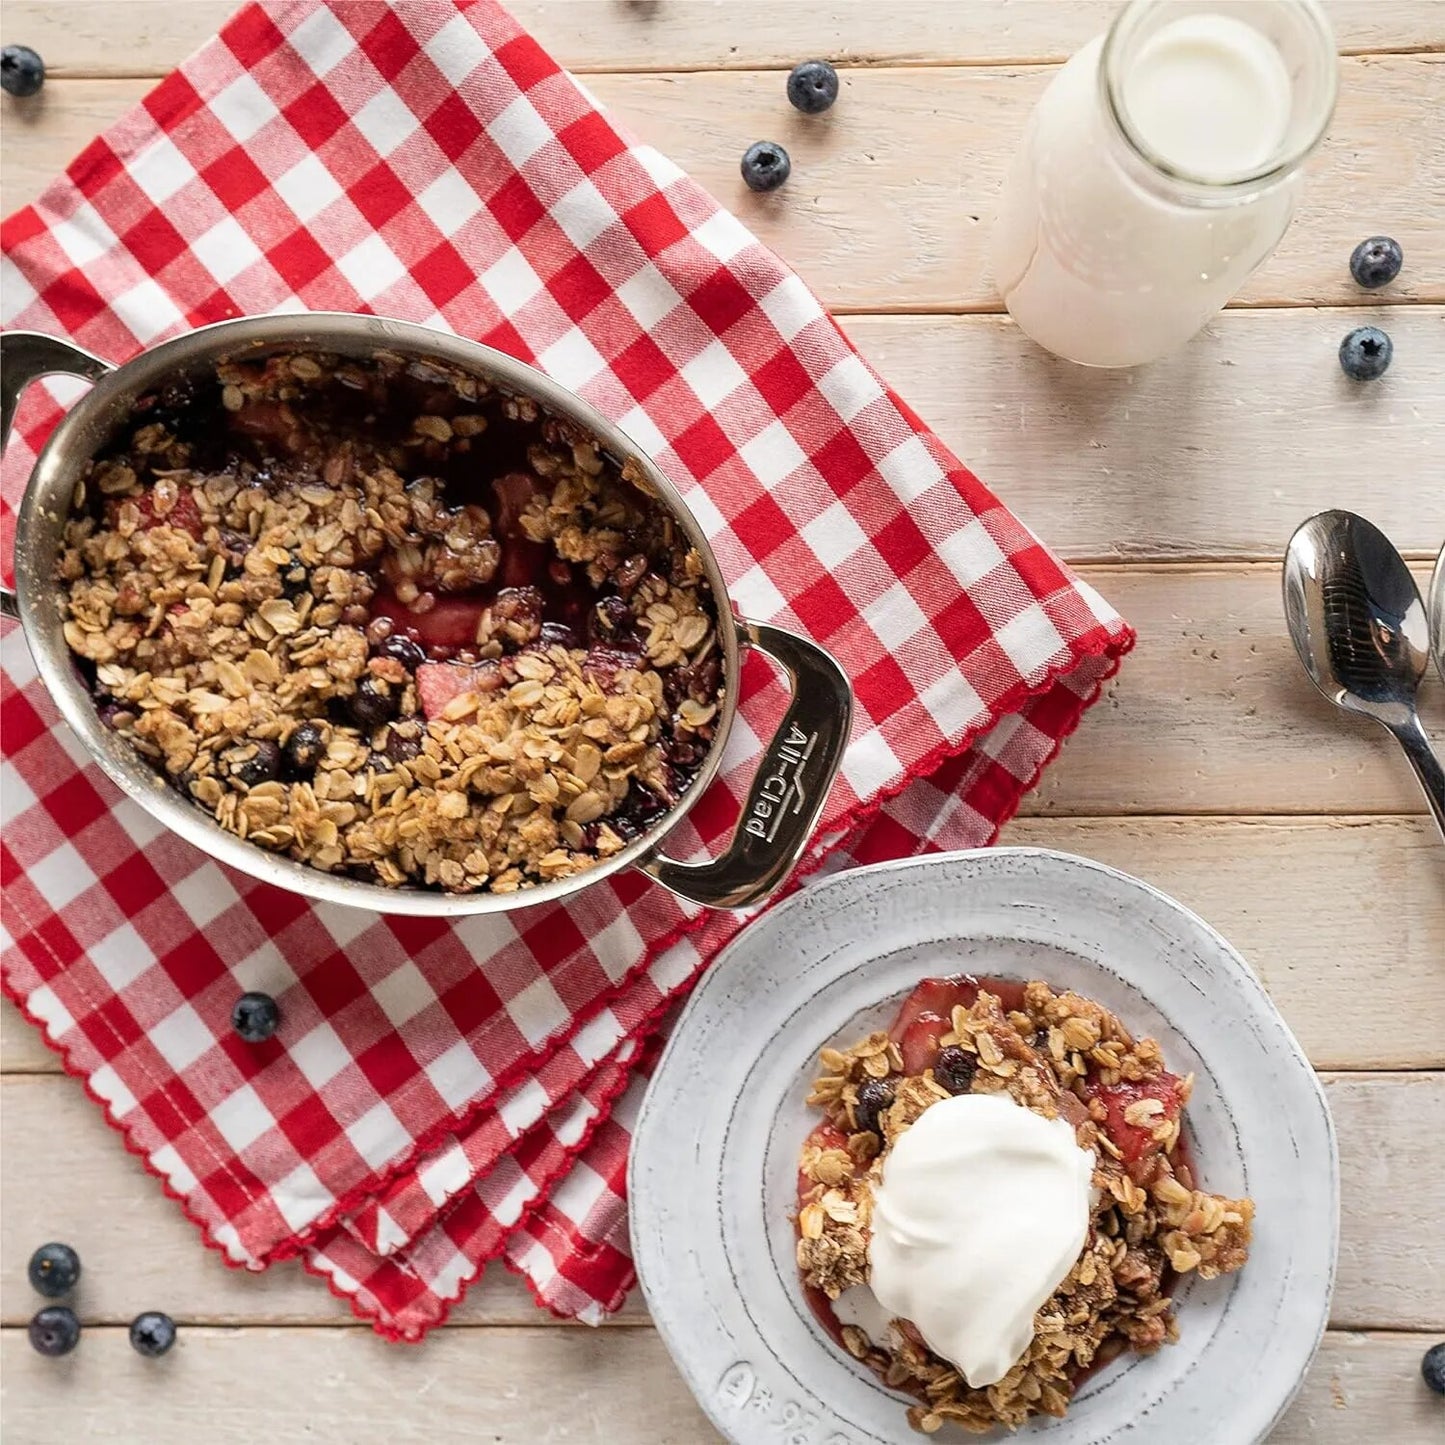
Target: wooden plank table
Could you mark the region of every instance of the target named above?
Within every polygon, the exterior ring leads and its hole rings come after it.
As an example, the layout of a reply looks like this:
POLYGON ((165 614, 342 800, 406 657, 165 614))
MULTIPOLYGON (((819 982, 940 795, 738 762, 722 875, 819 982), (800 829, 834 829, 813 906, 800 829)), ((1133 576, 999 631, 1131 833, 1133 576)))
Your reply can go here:
MULTIPOLYGON (((1342 0, 1330 6, 1344 56, 1340 108, 1289 236, 1232 307, 1176 357, 1134 373, 1092 374, 1053 360, 1022 339, 987 286, 982 259, 993 197, 1027 111, 1057 62, 1107 23, 1109 0, 513 0, 516 14, 613 109, 692 172, 800 269, 868 355, 958 452, 1137 624, 1141 647, 1004 836, 1072 850, 1138 872, 1200 910, 1250 957, 1327 1083, 1343 1158, 1343 1241, 1331 1329, 1299 1399, 1273 1438, 1280 1445, 1414 1445, 1441 1439, 1445 1410, 1417 1378, 1422 1349, 1445 1334, 1445 1155, 1445 857, 1402 762, 1380 738, 1335 716, 1302 679, 1282 630, 1277 562, 1292 525, 1322 506, 1351 506, 1378 521, 1425 575, 1445 533, 1445 5, 1435 0, 1342 0), (839 62, 844 94, 829 117, 808 121, 785 106, 781 71, 816 53, 839 62), (1334 361, 1339 336, 1368 318, 1393 332, 1397 361, 1382 383, 1352 387, 1334 361), (1345 268, 1354 241, 1383 230, 1403 241, 1407 269, 1384 296, 1358 291, 1345 268), (737 156, 761 136, 789 146, 795 174, 781 194, 754 198, 740 186, 737 156)), ((602 1330, 555 1324, 506 1273, 495 1270, 421 1350, 384 1344, 293 1265, 246 1277, 211 1256, 8 1004, 0 1018, 0 1426, 8 1445, 147 1440, 157 1445, 303 1439, 354 1445, 461 1439, 649 1445, 714 1439, 635 1300, 602 1330), (29 1251, 48 1237, 73 1241, 87 1262, 80 1303, 91 1341, 61 1365, 30 1352, 23 1325, 37 1304, 23 1277, 29 1251), (185 1345, 159 1368, 125 1346, 124 1323, 151 1306, 178 1318, 185 1345)), ((10 212, 226 17, 229 0, 6 0, 2 38, 39 48, 51 72, 40 102, 3 108, 3 209, 10 212)), ((1445 685, 1427 687, 1426 726, 1445 745, 1445 685)))

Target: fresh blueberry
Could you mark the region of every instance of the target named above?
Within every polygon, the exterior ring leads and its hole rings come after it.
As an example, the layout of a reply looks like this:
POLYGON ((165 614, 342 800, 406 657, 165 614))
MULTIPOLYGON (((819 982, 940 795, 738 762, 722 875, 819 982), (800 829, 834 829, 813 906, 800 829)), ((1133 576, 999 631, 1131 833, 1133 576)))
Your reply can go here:
POLYGON ((14 97, 25 98, 34 95, 42 88, 45 76, 45 67, 39 54, 29 47, 18 45, 9 45, 0 50, 0 89, 14 97))
POLYGON ((894 1097, 893 1087, 883 1080, 868 1078, 859 1087, 854 1112, 859 1131, 881 1133, 879 1120, 882 1112, 892 1104, 894 1097))
POLYGON ((818 114, 830 108, 839 96, 839 81, 837 73, 831 64, 820 60, 810 60, 797 65, 788 76, 787 95, 790 102, 796 109, 805 114, 818 114))
POLYGON ((1388 236, 1376 236, 1366 239, 1357 245, 1350 257, 1350 270, 1355 281, 1363 288, 1376 289, 1388 284, 1398 276, 1403 264, 1403 252, 1398 242, 1388 236))
POLYGON ((249 789, 276 778, 280 770, 282 753, 279 745, 271 740, 261 740, 254 744, 255 750, 254 754, 234 768, 233 777, 249 789))
POLYGON ((348 711, 358 727, 369 730, 389 721, 395 716, 399 703, 399 694, 382 681, 371 677, 363 677, 348 704, 348 711))
POLYGON ((128 1329, 131 1346, 141 1355, 154 1358, 165 1355, 175 1343, 177 1332, 174 1321, 163 1312, 149 1311, 136 1316, 128 1329))
POLYGON ((1426 1351, 1422 1359, 1421 1372, 1426 1385, 1437 1394, 1445 1395, 1445 1341, 1435 1345, 1426 1351))
POLYGON ((1366 326, 1354 329, 1346 335, 1339 348, 1339 358, 1341 366, 1347 376, 1354 380, 1365 381, 1376 379, 1384 374, 1392 361, 1393 343, 1387 334, 1375 327, 1366 326))
POLYGON ((789 156, 784 148, 772 142, 763 141, 752 144, 743 155, 740 169, 743 179, 750 189, 757 192, 769 192, 781 186, 788 178, 791 168, 789 156))
POLYGON ((953 1095, 969 1093, 977 1068, 977 1058, 957 1045, 950 1045, 941 1049, 933 1065, 934 1080, 953 1095))
POLYGON ((312 776, 326 754, 328 744, 324 731, 317 723, 308 721, 297 726, 288 737, 285 747, 285 765, 288 772, 295 777, 312 776))
POLYGON ((280 1010, 275 1000, 269 995, 259 992, 247 992, 239 998, 233 1009, 232 1025, 236 1033, 247 1043, 259 1043, 271 1038, 280 1024, 280 1010))
POLYGON ((54 1357, 62 1356, 70 1352, 80 1340, 81 1328, 78 1318, 72 1310, 65 1306, 49 1306, 39 1311, 31 1320, 28 1328, 30 1343, 41 1354, 54 1357))
POLYGON ((28 1276, 32 1287, 40 1294, 48 1298, 59 1298, 75 1287, 81 1273, 81 1264, 77 1251, 64 1243, 52 1242, 43 1245, 31 1256, 28 1266, 28 1276))

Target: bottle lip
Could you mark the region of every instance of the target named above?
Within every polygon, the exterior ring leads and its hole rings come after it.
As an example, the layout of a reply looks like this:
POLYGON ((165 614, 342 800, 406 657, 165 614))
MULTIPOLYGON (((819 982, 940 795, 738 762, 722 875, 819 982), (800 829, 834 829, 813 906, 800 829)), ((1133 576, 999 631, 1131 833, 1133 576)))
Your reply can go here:
POLYGON ((1099 57, 1100 88, 1105 110, 1117 135, 1148 169, 1166 181, 1191 188, 1202 195, 1221 198, 1266 188, 1285 178, 1307 159, 1325 137, 1335 108, 1338 90, 1338 60, 1333 32, 1318 0, 1271 0, 1275 4, 1297 10, 1322 54, 1328 57, 1317 123, 1301 141, 1282 150, 1257 167, 1231 175, 1206 175, 1172 163, 1154 151, 1136 130, 1122 101, 1123 70, 1121 52, 1145 14, 1170 0, 1128 0, 1109 26, 1099 57))

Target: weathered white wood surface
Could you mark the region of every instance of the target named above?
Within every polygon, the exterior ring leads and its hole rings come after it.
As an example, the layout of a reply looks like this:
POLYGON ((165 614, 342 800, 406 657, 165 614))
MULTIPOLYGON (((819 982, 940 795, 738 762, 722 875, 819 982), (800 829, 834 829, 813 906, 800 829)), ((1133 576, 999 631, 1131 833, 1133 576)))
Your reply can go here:
MULTIPOLYGON (((254 1445, 260 1441, 333 1441, 353 1445, 435 1445, 439 1441, 484 1441, 491 1445, 703 1445, 717 1440, 650 1329, 447 1329, 420 1351, 385 1345, 362 1328, 194 1328, 165 1361, 145 1361, 131 1352, 119 1327, 99 1329, 59 1365, 33 1354, 19 1329, 0 1330, 0 1359, 8 1410, 6 1445, 137 1445, 254 1445)), ((1417 1376, 1422 1337, 1414 1333, 1330 1333, 1295 1403, 1270 1445, 1430 1445, 1439 1439, 1439 1398, 1430 1396, 1417 1376)))
MULTIPOLYGON (((801 58, 819 56, 852 66, 1057 62, 1106 27, 1116 8, 1112 0, 894 0, 629 0, 513 0, 508 9, 547 45, 558 60, 578 72, 790 68, 801 58)), ((5 40, 32 44, 53 59, 53 73, 69 76, 157 76, 211 36, 238 6, 228 0, 5 0, 0 28, 5 40)), ((1324 0, 1342 52, 1405 51, 1445 46, 1445 17, 1430 13, 1429 0, 1324 0)))
MULTIPOLYGON (((7 1236, 18 1239, 64 1238, 80 1249, 86 1264, 78 1308, 85 1323, 123 1324, 144 1307, 162 1307, 182 1321, 221 1325, 350 1323, 346 1306, 291 1262, 257 1276, 231 1269, 197 1244, 192 1226, 162 1202, 158 1184, 111 1134, 94 1106, 65 1077, 10 1074, 0 1084, 5 1146, 0 1161, 7 1236), (57 1137, 71 1146, 57 1152, 57 1137)), ((1419 1122, 1445 1111, 1445 1072, 1329 1074, 1325 1077, 1339 1138, 1342 1163, 1342 1249, 1332 1317, 1334 1328, 1445 1328, 1445 1261, 1422 1247, 1419 1200, 1445 1197, 1445 1158, 1419 1122)), ((451 1318, 457 1323, 500 1325, 555 1323, 536 1309, 521 1283, 497 1265, 451 1318)), ((34 1310, 24 1275, 26 1256, 20 1250, 0 1252, 0 1324, 22 1325, 34 1310)), ((646 1311, 635 1294, 618 1320, 646 1324, 646 1311)))
MULTIPOLYGON (((1004 838, 1076 850, 1141 874, 1200 910, 1252 960, 1327 1083, 1342 1145, 1344 1235, 1332 1330, 1275 1445, 1422 1445, 1440 1438, 1445 1413, 1418 1381, 1420 1352, 1445 1331, 1445 1184, 1437 1123, 1445 1106, 1445 867, 1412 783, 1384 738, 1335 717, 1301 679, 1282 631, 1276 562, 1291 527, 1321 506, 1344 505, 1373 516, 1425 571, 1445 537, 1445 6, 1437 0, 1342 0, 1328 5, 1344 51, 1341 106, 1290 236, 1235 306, 1180 355, 1134 374, 1088 374, 1046 358, 1000 314, 983 269, 988 213, 1025 113, 1056 63, 1108 22, 1111 0, 515 0, 513 11, 614 110, 737 209, 837 309, 858 346, 984 478, 1137 624, 1141 646, 1004 838), (1396 366, 1378 387, 1346 386, 1333 358, 1341 333, 1378 314, 1397 340, 1396 366), (843 101, 821 122, 790 114, 778 70, 818 53, 846 63, 843 101), (1403 240, 1408 267, 1384 297, 1357 292, 1344 265, 1355 240, 1382 229, 1403 240), (783 194, 752 198, 737 181, 738 153, 762 135, 790 146, 796 173, 783 194)), ((508 1444, 692 1445, 712 1438, 635 1299, 605 1331, 554 1324, 498 1269, 419 1351, 381 1344, 294 1263, 255 1277, 230 1271, 210 1254, 9 1005, 0 1010, 0 1427, 7 1445, 308 1439, 331 1445, 482 1439, 508 1444), (53 1236, 73 1239, 86 1256, 84 1347, 60 1364, 34 1357, 18 1328, 37 1305, 23 1279, 29 1250, 53 1236), (116 1325, 153 1306, 184 1321, 183 1346, 162 1363, 134 1357, 116 1325)), ((226 0, 5 0, 0 35, 41 49, 53 77, 39 105, 0 104, 0 210, 17 207, 230 13, 226 0)), ((1426 725, 1445 738, 1445 685, 1430 684, 1426 725)))
MULTIPOLYGON (((1141 875, 1192 907, 1229 937, 1257 970, 1314 1063, 1321 1068, 1445 1068, 1445 989, 1439 986, 1445 937, 1445 876, 1438 839, 1426 817, 1232 818, 1141 818, 1020 818, 1006 828, 1003 842, 1062 848, 1141 875)), ((7 1070, 56 1068, 52 1056, 8 1007, 0 1012, 7 1070)))
MULTIPOLYGON (((1050 76, 1048 67, 1012 67, 850 70, 837 106, 823 118, 801 117, 789 109, 776 71, 596 75, 587 82, 600 101, 666 151, 793 263, 827 305, 847 311, 1000 311, 984 266, 989 214, 1028 112, 1050 76), (765 197, 747 192, 738 173, 739 157, 749 142, 767 137, 785 144, 793 159, 789 185, 765 197)), ((1343 305, 1374 310, 1420 300, 1445 301, 1445 54, 1366 56, 1343 61, 1341 97, 1330 138, 1315 159, 1294 224, 1276 252, 1238 299, 1248 305, 1343 305), (1350 279, 1346 261, 1356 240, 1387 223, 1405 248, 1409 266, 1385 293, 1363 293, 1350 279)), ((143 96, 151 80, 54 81, 37 110, 6 107, 6 210, 30 198, 103 127, 143 96)))

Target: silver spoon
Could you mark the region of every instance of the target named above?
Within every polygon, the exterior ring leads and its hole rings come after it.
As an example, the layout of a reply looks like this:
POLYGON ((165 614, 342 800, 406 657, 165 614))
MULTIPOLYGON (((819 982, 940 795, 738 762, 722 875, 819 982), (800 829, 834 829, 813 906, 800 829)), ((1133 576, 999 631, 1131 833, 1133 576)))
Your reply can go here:
POLYGON ((1428 603, 1429 624, 1436 665, 1442 679, 1445 680, 1445 547, 1442 548, 1433 573, 1428 603))
POLYGON ((1417 716, 1415 695, 1429 661, 1429 632, 1424 605, 1406 564, 1384 534, 1366 520, 1346 511, 1327 511, 1310 518, 1293 534, 1286 552, 1283 583, 1286 618, 1296 651, 1315 685, 1337 707, 1372 719, 1393 734, 1404 750, 1424 790, 1441 831, 1445 835, 1445 775, 1417 716))

